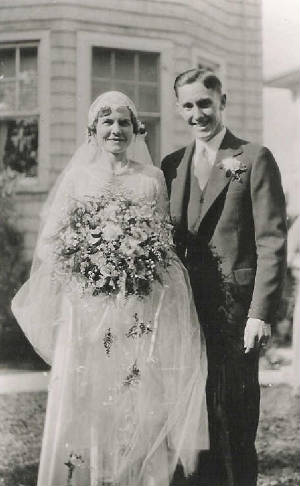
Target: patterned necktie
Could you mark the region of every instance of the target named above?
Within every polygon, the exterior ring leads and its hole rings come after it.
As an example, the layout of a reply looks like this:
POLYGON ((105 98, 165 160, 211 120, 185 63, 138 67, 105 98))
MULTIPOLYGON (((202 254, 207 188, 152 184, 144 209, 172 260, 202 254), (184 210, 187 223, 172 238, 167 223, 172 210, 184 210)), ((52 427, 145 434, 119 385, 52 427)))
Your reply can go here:
POLYGON ((206 147, 203 145, 200 150, 200 151, 195 154, 194 163, 194 174, 198 181, 201 190, 203 190, 205 187, 209 178, 211 170, 211 165, 209 162, 208 153, 206 147))

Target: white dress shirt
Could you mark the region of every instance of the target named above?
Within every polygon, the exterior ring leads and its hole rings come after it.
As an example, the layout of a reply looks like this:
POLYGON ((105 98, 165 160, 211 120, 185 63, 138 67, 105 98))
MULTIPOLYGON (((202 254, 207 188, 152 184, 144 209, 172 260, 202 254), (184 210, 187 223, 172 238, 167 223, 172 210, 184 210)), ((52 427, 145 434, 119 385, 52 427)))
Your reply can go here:
POLYGON ((199 140, 201 139, 196 139, 196 145, 194 155, 194 165, 199 158, 199 154, 201 154, 203 150, 203 147, 205 147, 207 154, 208 160, 211 167, 212 167, 216 159, 216 156, 224 137, 226 132, 226 128, 224 126, 213 138, 207 141, 199 140))

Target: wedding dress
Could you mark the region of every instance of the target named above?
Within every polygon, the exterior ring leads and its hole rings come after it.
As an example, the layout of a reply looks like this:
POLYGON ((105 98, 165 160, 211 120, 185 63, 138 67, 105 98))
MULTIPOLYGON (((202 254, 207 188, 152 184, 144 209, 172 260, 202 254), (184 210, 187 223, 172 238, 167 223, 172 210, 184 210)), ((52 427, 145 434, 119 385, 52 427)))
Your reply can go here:
POLYGON ((132 162, 117 173, 104 169, 95 163, 71 169, 64 177, 55 196, 55 202, 40 236, 37 252, 42 264, 14 298, 12 308, 25 333, 39 354, 52 365, 51 377, 38 481, 38 486, 99 486, 104 484, 126 486, 168 486, 178 462, 182 465, 186 474, 194 472, 199 451, 208 448, 208 431, 205 392, 207 369, 205 346, 195 309, 187 273, 174 253, 170 267, 164 273, 162 283, 154 282, 151 294, 143 298, 113 299, 106 296, 86 296, 66 288, 52 276, 50 253, 53 235, 57 234, 60 220, 74 200, 80 201, 88 197, 98 197, 107 187, 121 189, 134 197, 144 197, 150 201, 156 200, 162 213, 168 212, 168 202, 162 172, 157 168, 132 162), (139 332, 129 333, 133 328, 139 332))

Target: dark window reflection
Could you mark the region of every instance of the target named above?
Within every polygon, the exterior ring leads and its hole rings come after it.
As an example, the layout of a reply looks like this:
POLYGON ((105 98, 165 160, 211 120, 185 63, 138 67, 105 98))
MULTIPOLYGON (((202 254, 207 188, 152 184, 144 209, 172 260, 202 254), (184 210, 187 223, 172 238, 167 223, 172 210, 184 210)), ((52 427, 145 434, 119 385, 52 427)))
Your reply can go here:
POLYGON ((3 167, 9 167, 29 177, 33 177, 37 176, 38 142, 38 119, 32 119, 28 120, 24 119, 18 119, 16 120, 6 120, 5 124, 6 126, 6 141, 4 146, 3 163, 3 167))

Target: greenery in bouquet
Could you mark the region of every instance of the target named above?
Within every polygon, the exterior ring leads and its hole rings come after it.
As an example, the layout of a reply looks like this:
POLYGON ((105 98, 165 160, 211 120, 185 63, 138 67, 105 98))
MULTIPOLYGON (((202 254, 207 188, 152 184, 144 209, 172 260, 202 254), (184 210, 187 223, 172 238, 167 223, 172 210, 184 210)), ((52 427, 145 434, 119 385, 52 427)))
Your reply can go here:
POLYGON ((150 293, 154 281, 162 282, 162 271, 169 266, 171 256, 170 249, 173 243, 172 236, 172 227, 169 221, 162 217, 155 201, 151 202, 141 198, 129 197, 125 194, 108 191, 100 197, 76 202, 69 212, 54 240, 55 273, 60 277, 74 281, 74 277, 82 290, 89 292, 94 296, 101 295, 110 296, 120 294, 126 297, 133 295, 142 298, 150 293))

